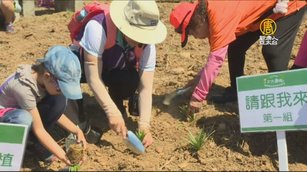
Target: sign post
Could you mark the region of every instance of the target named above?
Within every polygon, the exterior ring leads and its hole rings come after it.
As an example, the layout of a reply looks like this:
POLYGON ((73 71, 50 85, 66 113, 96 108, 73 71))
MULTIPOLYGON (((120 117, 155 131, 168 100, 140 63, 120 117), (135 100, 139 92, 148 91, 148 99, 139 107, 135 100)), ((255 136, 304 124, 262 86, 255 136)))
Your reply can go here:
POLYGON ((4 123, 0 123, 0 171, 20 171, 20 170, 22 164, 26 141, 28 131, 28 127, 24 125, 14 124, 4 123))
POLYGON ((287 150, 286 135, 285 131, 276 131, 277 141, 278 154, 279 164, 279 170, 282 171, 289 171, 288 168, 288 159, 287 150))
POLYGON ((288 167, 287 148, 285 131, 293 130, 307 130, 307 69, 300 69, 298 70, 293 70, 264 74, 253 76, 245 76, 237 78, 238 104, 239 104, 240 124, 241 132, 265 132, 276 131, 278 149, 279 165, 279 169, 283 171, 288 171, 288 167))

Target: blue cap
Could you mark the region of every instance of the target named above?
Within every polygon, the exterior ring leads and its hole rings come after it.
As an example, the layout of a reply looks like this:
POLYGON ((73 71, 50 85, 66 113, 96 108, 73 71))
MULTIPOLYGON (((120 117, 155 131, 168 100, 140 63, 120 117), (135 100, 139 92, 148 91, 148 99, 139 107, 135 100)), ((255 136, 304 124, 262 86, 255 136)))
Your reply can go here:
POLYGON ((77 56, 68 48, 63 46, 54 46, 49 49, 44 58, 41 62, 43 62, 47 70, 55 76, 59 84, 60 89, 66 98, 71 99, 80 99, 82 98, 82 94, 80 86, 81 72, 81 68, 80 63, 77 56))

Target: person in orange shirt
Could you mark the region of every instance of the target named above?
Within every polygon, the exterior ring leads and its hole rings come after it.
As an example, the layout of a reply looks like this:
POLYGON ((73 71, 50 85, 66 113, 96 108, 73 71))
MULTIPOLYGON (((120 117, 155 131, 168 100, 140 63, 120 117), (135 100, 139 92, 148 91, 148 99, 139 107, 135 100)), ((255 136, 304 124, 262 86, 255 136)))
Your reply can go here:
POLYGON ((295 0, 288 3, 287 12, 284 14, 271 12, 278 1, 244 1, 246 0, 228 1, 199 0, 193 3, 187 2, 181 2, 170 12, 170 22, 174 27, 176 32, 181 33, 181 37, 182 47, 186 45, 188 36, 192 34, 195 38, 204 39, 208 38, 210 45, 210 53, 207 62, 202 69, 200 73, 200 78, 198 83, 193 92, 189 105, 190 112, 198 111, 204 101, 207 97, 210 88, 222 65, 228 53, 229 68, 231 83, 231 87, 226 89, 220 100, 217 98, 215 102, 220 103, 237 100, 235 78, 244 74, 243 70, 244 66, 245 54, 249 47, 257 41, 261 37, 260 26, 261 19, 268 17, 276 22, 277 29, 273 36, 278 40, 277 45, 263 45, 262 53, 267 64, 269 72, 287 70, 291 51, 295 37, 299 27, 306 8, 306 2, 295 0))

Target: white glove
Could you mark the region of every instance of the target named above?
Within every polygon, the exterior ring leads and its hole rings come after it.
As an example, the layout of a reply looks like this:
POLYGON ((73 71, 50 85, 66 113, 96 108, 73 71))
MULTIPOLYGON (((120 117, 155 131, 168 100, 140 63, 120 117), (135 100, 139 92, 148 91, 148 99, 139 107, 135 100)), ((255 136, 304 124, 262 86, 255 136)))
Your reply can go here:
POLYGON ((289 0, 279 0, 278 3, 277 2, 274 8, 273 7, 273 12, 276 13, 286 14, 288 11, 288 4, 289 0))
POLYGON ((19 13, 20 13, 22 9, 18 1, 19 0, 14 0, 14 12, 19 13))

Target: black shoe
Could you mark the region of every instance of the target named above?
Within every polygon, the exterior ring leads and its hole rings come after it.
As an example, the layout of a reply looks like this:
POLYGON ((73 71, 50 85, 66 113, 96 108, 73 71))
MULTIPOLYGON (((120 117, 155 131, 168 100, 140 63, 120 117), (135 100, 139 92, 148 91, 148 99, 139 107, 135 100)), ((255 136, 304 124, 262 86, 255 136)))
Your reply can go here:
POLYGON ((138 96, 140 95, 137 94, 135 94, 129 98, 128 107, 129 114, 133 116, 139 116, 138 100, 138 96))
POLYGON ((98 130, 100 129, 94 128, 92 127, 89 120, 86 121, 79 124, 80 129, 83 131, 83 132, 87 142, 93 144, 95 144, 99 142, 102 136, 102 131, 98 130))
POLYGON ((235 89, 231 87, 227 87, 224 91, 222 95, 213 96, 211 97, 211 101, 216 104, 222 104, 232 102, 236 102, 237 100, 237 94, 236 89, 235 89))
POLYGON ((97 131, 97 129, 92 129, 87 133, 86 133, 85 137, 88 143, 95 144, 96 144, 100 141, 102 136, 102 132, 101 131, 97 131))

